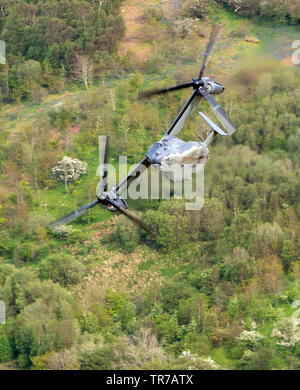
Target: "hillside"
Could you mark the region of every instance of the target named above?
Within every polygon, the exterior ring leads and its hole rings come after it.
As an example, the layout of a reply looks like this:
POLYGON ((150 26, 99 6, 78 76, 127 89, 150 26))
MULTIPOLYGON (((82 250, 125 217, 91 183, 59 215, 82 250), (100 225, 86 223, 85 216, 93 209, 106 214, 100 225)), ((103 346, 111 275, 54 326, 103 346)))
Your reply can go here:
MULTIPOLYGON (((291 64, 291 43, 298 35, 298 26, 286 24, 273 18, 263 22, 251 18, 244 9, 242 16, 217 2, 207 0, 205 9, 195 7, 196 1, 147 1, 128 0, 118 3, 119 15, 107 5, 105 16, 124 29, 112 47, 104 40, 86 52, 91 68, 87 86, 82 77, 71 70, 73 64, 65 52, 60 58, 66 67, 66 75, 61 75, 62 64, 49 70, 47 63, 55 42, 48 46, 43 58, 30 59, 30 51, 17 61, 10 53, 8 63, 0 69, 2 76, 9 65, 12 95, 4 96, 0 111, 0 300, 5 301, 7 314, 6 325, 0 325, 0 368, 5 369, 188 369, 300 369, 300 329, 291 319, 300 295, 299 268, 300 242, 299 160, 300 142, 300 80, 299 69, 291 64), (50 223, 95 198, 98 160, 98 134, 110 135, 109 162, 117 167, 118 155, 127 155, 131 164, 140 160, 153 142, 160 138, 189 95, 190 90, 142 101, 137 98, 140 90, 188 81, 197 74, 212 26, 217 23, 222 23, 222 32, 206 73, 227 86, 224 94, 217 99, 239 128, 232 138, 217 137, 210 147, 210 158, 205 168, 205 202, 202 211, 187 212, 183 200, 129 200, 130 207, 158 230, 159 236, 153 239, 123 218, 100 207, 94 208, 60 232, 53 233, 48 228, 50 223), (50 176, 51 170, 64 155, 87 161, 87 173, 66 188, 50 176), (28 61, 41 64, 41 80, 26 76, 28 61), (51 76, 58 79, 54 89, 44 81, 51 76), (106 65, 97 67, 97 55, 106 65), (108 52, 102 56, 103 44, 108 52)), ((180 135, 185 140, 202 140, 207 130, 195 113, 180 135)), ((81 36, 79 23, 64 16, 63 21, 81 36)), ((87 5, 79 14, 92 18, 96 10, 87 5)), ((2 35, 12 27, 9 20, 1 23, 2 35)), ((71 50, 83 50, 83 41, 78 38, 71 50)), ((207 106, 201 102, 201 110, 213 117, 207 106)), ((43 13, 32 6, 31 12, 42 18, 43 13)), ((103 23, 104 34, 112 34, 103 23)), ((86 42, 93 41, 87 32, 86 42)))

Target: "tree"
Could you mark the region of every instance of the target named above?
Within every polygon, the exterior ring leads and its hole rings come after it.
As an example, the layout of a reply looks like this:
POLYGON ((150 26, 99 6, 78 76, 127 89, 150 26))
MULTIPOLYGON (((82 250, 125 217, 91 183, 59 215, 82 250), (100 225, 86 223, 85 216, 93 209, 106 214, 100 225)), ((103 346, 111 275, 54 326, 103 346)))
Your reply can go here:
POLYGON ((6 63, 4 66, 3 72, 1 73, 0 74, 0 84, 4 100, 8 102, 10 98, 10 89, 9 80, 10 72, 9 65, 6 63))
POLYGON ((246 349, 251 350, 255 350, 258 346, 262 344, 265 337, 256 331, 255 330, 251 330, 249 331, 245 330, 237 337, 236 341, 238 345, 240 345, 246 349))
POLYGON ((290 271, 293 267, 293 263, 296 262, 299 257, 297 254, 297 250, 296 250, 294 242, 291 240, 284 240, 283 242, 281 255, 283 262, 283 267, 285 271, 290 271))
POLYGON ((74 259, 71 255, 53 254, 41 262, 39 273, 42 279, 50 279, 65 286, 74 284, 78 283, 82 280, 83 276, 84 268, 82 264, 78 261, 74 259))
POLYGON ((42 72, 44 77, 42 83, 52 89, 54 83, 59 89, 66 77, 72 75, 81 77, 87 89, 88 88, 93 64, 100 64, 97 69, 97 73, 110 72, 114 63, 119 43, 125 32, 124 22, 121 13, 121 5, 123 0, 106 1, 100 0, 96 1, 92 0, 83 1, 75 0, 40 0, 32 1, 0 0, 0 31, 7 48, 6 65, 0 73, 0 83, 4 99, 25 99, 32 96, 39 98, 44 92, 36 82, 23 85, 17 82, 14 73, 15 67, 22 68, 25 62, 32 61, 38 62, 43 68, 42 72), (54 75, 61 73, 61 77, 55 79, 54 75))
POLYGON ((216 239, 220 232, 221 232, 224 225, 224 213, 222 203, 217 199, 212 198, 206 201, 203 207, 200 212, 200 218, 201 230, 205 233, 205 237, 209 239, 216 239))
POLYGON ((147 210, 145 217, 145 221, 156 228, 158 233, 155 238, 157 244, 166 252, 170 251, 182 245, 188 241, 188 218, 185 214, 184 202, 180 200, 167 200, 169 201, 162 202, 157 210, 147 210))
POLYGON ((72 299, 66 290, 51 281, 40 282, 36 281, 27 286, 18 287, 23 290, 19 292, 18 301, 23 301, 24 308, 20 314, 16 318, 14 333, 14 339, 17 353, 25 358, 44 354, 51 351, 56 351, 71 348, 76 338, 77 332, 77 322, 74 317, 73 310, 71 304, 72 299))
POLYGON ((128 218, 124 216, 120 216, 116 224, 115 231, 115 235, 114 233, 115 238, 123 248, 129 252, 131 252, 136 248, 140 241, 141 232, 140 231, 140 227, 137 226, 136 223, 132 222, 133 221, 128 220, 128 218))
POLYGON ((253 274, 253 270, 251 268, 251 262, 248 254, 246 250, 243 248, 236 247, 230 255, 225 257, 224 261, 220 268, 220 277, 231 282, 238 283, 244 280, 248 280, 251 276, 253 274))
POLYGON ((78 55, 75 57, 73 70, 74 74, 80 76, 82 79, 87 90, 89 87, 89 82, 91 75, 92 70, 92 66, 88 57, 89 56, 83 55, 78 55))
POLYGON ((237 368, 245 370, 264 370, 281 369, 285 369, 285 362, 278 353, 273 343, 267 342, 261 345, 254 351, 249 350, 245 350, 243 354, 237 363, 237 368))
POLYGON ((9 342, 9 339, 4 330, 2 326, 0 329, 0 363, 3 362, 10 360, 13 356, 13 352, 11 346, 9 342))
POLYGON ((281 250, 283 238, 283 233, 281 227, 276 223, 270 223, 259 224, 254 233, 254 238, 251 244, 255 253, 260 254, 262 250, 263 254, 273 253, 281 253, 281 250))
POLYGON ((189 0, 184 3, 183 13, 184 15, 194 19, 199 18, 197 19, 202 19, 207 17, 214 2, 210 0, 189 0))
POLYGON ((288 318, 283 318, 278 324, 274 331, 273 332, 273 337, 275 337, 279 339, 280 340, 276 343, 279 345, 286 348, 291 349, 295 347, 296 345, 300 340, 300 328, 298 327, 298 323, 288 318))
POLYGON ((79 177, 86 173, 87 163, 70 157, 65 156, 58 164, 58 165, 51 169, 51 176, 57 180, 65 184, 65 188, 68 193, 68 183, 78 181, 79 177))

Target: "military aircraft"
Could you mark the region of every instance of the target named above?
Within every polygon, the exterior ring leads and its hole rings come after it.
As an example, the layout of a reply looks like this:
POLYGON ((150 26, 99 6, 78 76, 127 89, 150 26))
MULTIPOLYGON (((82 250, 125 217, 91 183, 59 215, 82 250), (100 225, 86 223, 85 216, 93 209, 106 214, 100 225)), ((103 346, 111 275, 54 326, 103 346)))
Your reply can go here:
POLYGON ((202 163, 206 161, 209 152, 207 146, 212 140, 214 136, 218 134, 223 136, 232 135, 236 130, 234 125, 212 95, 216 94, 220 94, 224 91, 225 87, 219 83, 214 81, 209 77, 204 77, 204 73, 210 56, 217 40, 221 27, 217 26, 213 30, 204 54, 204 59, 198 76, 190 82, 166 88, 140 92, 140 98, 144 99, 156 95, 187 88, 192 88, 192 94, 182 108, 179 113, 162 138, 151 146, 143 160, 123 179, 114 187, 109 192, 107 186, 107 173, 105 166, 107 159, 107 137, 103 135, 100 139, 101 171, 101 179, 96 196, 96 200, 82 207, 50 225, 52 230, 62 224, 66 224, 80 216, 87 210, 100 204, 104 206, 110 211, 116 211, 120 212, 138 224, 144 229, 155 234, 154 228, 146 224, 139 218, 128 210, 128 205, 121 195, 130 185, 134 181, 152 164, 160 167, 162 171, 168 171, 167 167, 175 163, 184 164, 188 163, 194 165, 202 163), (203 142, 184 142, 177 137, 183 126, 203 97, 227 132, 225 132, 215 123, 208 118, 204 113, 198 112, 212 130, 203 142))

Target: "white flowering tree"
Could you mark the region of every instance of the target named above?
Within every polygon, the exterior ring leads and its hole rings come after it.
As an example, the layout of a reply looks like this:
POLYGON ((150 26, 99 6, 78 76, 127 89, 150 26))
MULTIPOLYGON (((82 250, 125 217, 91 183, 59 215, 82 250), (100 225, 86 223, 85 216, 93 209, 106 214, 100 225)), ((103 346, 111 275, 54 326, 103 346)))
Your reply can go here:
POLYGON ((252 350, 254 349, 262 343, 265 338, 266 337, 262 335, 258 332, 254 330, 245 330, 241 332, 241 333, 236 339, 237 343, 242 346, 248 350, 252 350))
POLYGON ((292 319, 287 318, 283 318, 278 324, 274 331, 273 332, 272 336, 277 338, 280 340, 276 343, 279 345, 286 348, 294 348, 296 345, 300 340, 300 327, 299 327, 297 322, 292 319))
POLYGON ((179 19, 175 21, 174 26, 175 33, 179 35, 182 38, 184 38, 191 33, 191 29, 193 21, 194 20, 187 18, 183 18, 185 19, 179 19))
POLYGON ((51 169, 51 176, 60 182, 64 183, 67 193, 68 191, 68 183, 78 181, 79 177, 86 173, 87 167, 87 163, 74 158, 69 157, 65 156, 56 166, 51 169))
POLYGON ((72 225, 66 225, 62 224, 54 228, 53 231, 55 236, 63 239, 68 237, 70 234, 74 232, 72 225))
POLYGON ((191 354, 189 350, 185 351, 183 351, 179 357, 184 367, 188 367, 189 370, 219 370, 223 369, 210 357, 207 357, 199 356, 195 354, 191 354))

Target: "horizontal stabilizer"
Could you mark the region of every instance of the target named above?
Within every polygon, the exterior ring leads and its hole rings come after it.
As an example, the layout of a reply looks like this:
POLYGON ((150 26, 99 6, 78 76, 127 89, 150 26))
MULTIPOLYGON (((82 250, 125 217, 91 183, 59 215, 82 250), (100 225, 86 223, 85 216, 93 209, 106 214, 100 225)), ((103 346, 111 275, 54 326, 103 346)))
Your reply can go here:
POLYGON ((227 136, 228 134, 223 131, 220 127, 209 119, 204 113, 199 111, 200 116, 204 119, 213 130, 217 133, 223 136, 227 136))

